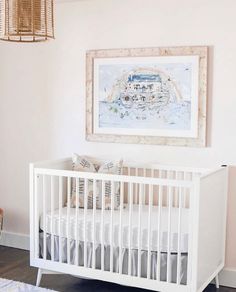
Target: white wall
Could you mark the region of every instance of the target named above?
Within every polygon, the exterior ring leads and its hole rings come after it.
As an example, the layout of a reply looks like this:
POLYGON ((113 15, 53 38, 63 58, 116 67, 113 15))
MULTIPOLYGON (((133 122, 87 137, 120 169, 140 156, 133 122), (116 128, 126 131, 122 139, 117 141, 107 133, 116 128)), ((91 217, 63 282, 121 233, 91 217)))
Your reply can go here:
MULTIPOLYGON (((155 160, 156 162, 178 164, 208 166, 225 164, 236 165, 236 138, 235 134, 236 116, 236 92, 235 71, 236 59, 235 18, 236 4, 235 0, 114 0, 80 0, 76 1, 61 1, 57 3, 56 20, 56 40, 41 44, 18 44, 0 43, 0 126, 2 162, 0 164, 0 204, 6 211, 5 230, 28 234, 28 163, 31 161, 71 155, 72 151, 94 155, 107 155, 143 161, 155 160), (85 51, 91 49, 168 46, 183 46, 186 45, 210 45, 209 71, 208 124, 208 135, 209 147, 202 149, 178 147, 139 145, 125 145, 85 142, 85 51)), ((236 183, 233 175, 236 171, 232 168, 231 173, 228 228, 227 255, 227 267, 236 269, 236 201, 235 197, 236 183)))

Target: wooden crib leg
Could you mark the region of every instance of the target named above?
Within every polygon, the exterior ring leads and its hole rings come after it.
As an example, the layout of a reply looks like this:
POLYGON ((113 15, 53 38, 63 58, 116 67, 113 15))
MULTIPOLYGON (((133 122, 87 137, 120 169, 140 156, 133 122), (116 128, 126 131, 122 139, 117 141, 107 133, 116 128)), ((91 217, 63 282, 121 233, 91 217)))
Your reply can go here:
POLYGON ((219 283, 219 275, 217 274, 215 278, 215 283, 216 289, 219 289, 220 288, 219 283))
POLYGON ((41 280, 42 276, 42 269, 39 268, 38 270, 37 277, 36 286, 39 287, 40 285, 41 280))

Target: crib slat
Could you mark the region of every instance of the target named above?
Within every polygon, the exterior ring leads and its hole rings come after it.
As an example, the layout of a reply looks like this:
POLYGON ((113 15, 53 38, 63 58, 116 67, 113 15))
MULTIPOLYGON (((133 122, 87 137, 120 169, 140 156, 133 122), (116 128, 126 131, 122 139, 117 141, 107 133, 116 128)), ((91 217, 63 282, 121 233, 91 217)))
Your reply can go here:
POLYGON ((52 261, 56 260, 54 258, 54 224, 53 226, 54 218, 54 178, 56 177, 52 176, 51 177, 51 257, 52 261))
POLYGON ((143 168, 143 177, 147 177, 147 169, 145 168, 143 168))
MULTIPOLYGON (((160 268, 161 262, 161 235, 162 231, 161 229, 162 213, 162 209, 163 191, 163 186, 159 186, 158 201, 158 225, 157 242, 157 265, 156 274, 157 272, 156 278, 159 282, 160 280, 160 274, 161 266, 160 268)), ((164 177, 164 174, 162 170, 161 170, 159 174, 160 178, 164 177)))
POLYGON ((138 277, 141 277, 141 236, 142 238, 141 229, 141 224, 142 208, 143 199, 144 191, 144 185, 142 184, 140 184, 139 199, 139 208, 138 225, 138 277))
POLYGON ((84 179, 84 267, 87 267, 87 216, 88 200, 88 179, 84 179))
MULTIPOLYGON (((138 204, 138 185, 139 184, 135 183, 135 204, 138 204)), ((138 168, 135 168, 135 176, 139 175, 138 174, 138 168)))
MULTIPOLYGON (((143 197, 144 195, 143 201, 145 205, 146 203, 146 184, 144 187, 144 194, 143 197)), ((143 176, 146 177, 147 177, 147 170, 145 167, 143 170, 143 176)))
MULTIPOLYGON (((179 188, 177 187, 175 187, 174 190, 174 207, 177 207, 178 205, 178 192, 179 188)), ((174 179, 178 180, 179 178, 179 172, 177 171, 175 171, 174 179)))
POLYGON ((70 229, 70 208, 71 202, 70 204, 71 198, 71 178, 69 177, 67 177, 67 221, 66 219, 67 225, 67 263, 70 264, 70 236, 71 238, 70 229))
POLYGON ((76 199, 75 204, 76 208, 75 213, 76 211, 76 228, 75 233, 76 237, 76 241, 75 258, 75 265, 78 266, 79 264, 79 237, 78 226, 79 228, 78 224, 79 212, 79 180, 77 177, 75 181, 76 185, 76 199))
POLYGON ((93 180, 93 250, 92 259, 93 259, 92 266, 94 270, 96 265, 96 264, 95 260, 96 262, 96 254, 95 245, 96 229, 96 216, 95 218, 96 214, 96 193, 97 195, 96 184, 97 184, 96 180, 93 180))
POLYGON ((111 214, 110 227, 111 225, 110 232, 110 272, 113 272, 113 229, 114 213, 114 183, 112 180, 111 185, 111 214))
POLYGON ((45 187, 46 183, 46 178, 44 174, 43 177, 43 186, 42 184, 43 192, 43 222, 44 226, 43 229, 44 227, 43 238, 43 259, 46 260, 47 254, 46 255, 47 250, 46 245, 46 234, 47 230, 46 213, 46 185, 45 187))
POLYGON ((102 181, 102 203, 101 220, 101 268, 103 272, 104 270, 104 214, 105 198, 105 183, 106 182, 102 181))
POLYGON ((150 279, 150 275, 151 261, 151 238, 152 230, 151 225, 152 215, 153 197, 153 185, 149 185, 149 203, 148 220, 148 253, 147 270, 147 278, 150 279))
POLYGON ((35 258, 38 258, 39 256, 39 218, 38 209, 39 211, 38 202, 38 189, 39 175, 35 175, 34 179, 35 183, 35 191, 34 189, 35 195, 35 203, 34 208, 35 220, 34 225, 35 223, 35 258))
POLYGON ((62 235, 61 237, 62 229, 62 224, 61 220, 62 221, 61 217, 62 213, 62 200, 63 184, 63 178, 61 177, 59 177, 59 261, 62 262, 62 235))
POLYGON ((181 228, 182 216, 182 202, 183 192, 183 188, 180 188, 179 191, 179 198, 178 215, 178 242, 177 259, 177 283, 179 286, 181 279, 181 244, 182 232, 181 228))
POLYGON ((172 211, 173 205, 172 207, 173 193, 173 187, 168 187, 168 232, 167 249, 167 282, 170 283, 171 281, 171 225, 172 211))
MULTIPOLYGON (((188 255, 187 274, 187 285, 191 285, 192 281, 192 266, 193 260, 192 256, 193 252, 193 245, 189 245, 188 243, 188 247, 187 251, 188 255)), ((189 202, 189 211, 188 209, 189 214, 194 214, 194 204, 196 201, 194 200, 194 196, 197 195, 193 192, 195 192, 195 188, 190 188, 192 189, 187 189, 186 191, 189 191, 189 197, 190 195, 189 202)), ((192 242, 193 238, 193 234, 191 231, 191 230, 193 227, 193 220, 189 220, 188 225, 188 230, 190 231, 188 234, 188 242, 192 242)), ((186 208, 186 206, 183 207, 186 208)), ((185 191, 185 189, 183 190, 185 191)))
MULTIPOLYGON (((184 208, 188 207, 187 206, 187 190, 185 187, 184 192, 184 199, 183 197, 184 203, 184 208)), ((188 179, 188 173, 186 172, 184 172, 184 181, 187 181, 188 179)))
POLYGON ((132 225, 133 201, 133 184, 131 183, 129 183, 128 196, 129 194, 129 244, 128 261, 128 275, 131 275, 131 260, 132 242, 132 225))
POLYGON ((119 228, 119 273, 122 274, 122 256, 123 238, 123 224, 122 219, 123 215, 123 211, 124 205, 123 207, 124 199, 124 184, 122 181, 120 184, 120 211, 119 228))
POLYGON ((128 167, 128 176, 132 175, 131 174, 131 169, 132 168, 128 167))

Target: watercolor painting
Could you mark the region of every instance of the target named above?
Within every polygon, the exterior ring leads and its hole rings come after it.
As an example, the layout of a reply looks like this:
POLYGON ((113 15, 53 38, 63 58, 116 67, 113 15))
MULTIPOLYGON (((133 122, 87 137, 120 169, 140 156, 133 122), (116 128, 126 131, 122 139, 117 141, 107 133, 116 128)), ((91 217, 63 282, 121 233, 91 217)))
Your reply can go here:
POLYGON ((87 141, 101 142, 143 144, 206 147, 207 93, 208 46, 185 46, 183 47, 168 47, 134 48, 91 50, 86 53, 86 137, 87 141))
POLYGON ((197 69, 198 59, 192 56, 188 57, 184 56, 183 57, 131 58, 122 58, 118 60, 110 59, 100 59, 95 62, 94 78, 95 82, 94 99, 97 105, 95 107, 95 127, 99 133, 106 133, 151 135, 194 137, 197 133, 197 82, 198 74, 197 69))

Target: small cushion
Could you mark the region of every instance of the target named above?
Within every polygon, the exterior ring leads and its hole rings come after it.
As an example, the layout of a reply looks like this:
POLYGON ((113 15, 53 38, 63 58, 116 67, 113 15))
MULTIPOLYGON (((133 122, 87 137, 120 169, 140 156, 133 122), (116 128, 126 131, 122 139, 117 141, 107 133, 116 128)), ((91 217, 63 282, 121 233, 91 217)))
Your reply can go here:
MULTIPOLYGON (((95 172, 107 174, 114 174, 120 175, 123 164, 123 160, 115 161, 108 161, 101 165, 94 165, 87 157, 78 155, 73 153, 72 162, 73 162, 72 166, 72 170, 75 171, 90 172, 95 173, 95 172)), ((111 209, 111 182, 105 182, 105 209, 111 209)), ((84 179, 80 178, 79 181, 79 198, 78 205, 80 208, 84 208, 84 201, 85 183, 84 179)), ((102 206, 102 185, 101 181, 98 181, 96 187, 96 208, 101 210, 102 206)), ((114 209, 118 209, 120 205, 120 183, 115 181, 114 186, 114 209)), ((88 182, 88 190, 87 209, 93 209, 93 180, 89 179, 88 182)), ((76 207, 76 178, 72 178, 72 188, 71 207, 76 207)))
MULTIPOLYGON (((115 175, 120 175, 123 164, 123 160, 118 160, 120 161, 109 161, 100 166, 98 173, 111 174, 115 175)), ((111 182, 105 182, 105 209, 111 209, 111 182)), ((114 209, 118 209, 120 205, 120 183, 115 181, 114 186, 114 209)), ((101 208, 102 206, 102 185, 100 181, 99 183, 99 191, 97 203, 97 208, 101 208)))
MULTIPOLYGON (((87 172, 96 172, 95 166, 94 165, 87 157, 78 155, 77 154, 73 154, 72 161, 72 170, 74 171, 87 172)), ((85 180, 81 178, 79 180, 79 207, 84 208, 84 200, 85 184, 85 180)), ((93 180, 88 180, 88 196, 87 207, 92 209, 93 205, 93 180)), ((76 207, 76 178, 72 178, 72 192, 71 203, 71 207, 76 207)))

